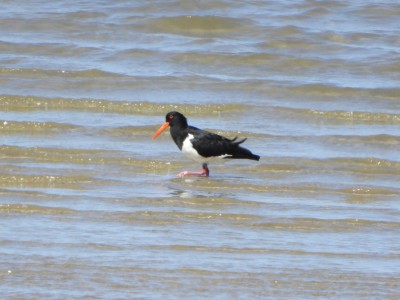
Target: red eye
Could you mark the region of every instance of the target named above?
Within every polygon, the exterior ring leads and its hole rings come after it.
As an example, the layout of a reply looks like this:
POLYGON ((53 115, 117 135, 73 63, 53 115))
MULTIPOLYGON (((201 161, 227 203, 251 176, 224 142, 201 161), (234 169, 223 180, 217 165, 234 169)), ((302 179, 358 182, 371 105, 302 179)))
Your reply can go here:
POLYGON ((171 120, 175 117, 173 115, 169 115, 169 119, 171 120))

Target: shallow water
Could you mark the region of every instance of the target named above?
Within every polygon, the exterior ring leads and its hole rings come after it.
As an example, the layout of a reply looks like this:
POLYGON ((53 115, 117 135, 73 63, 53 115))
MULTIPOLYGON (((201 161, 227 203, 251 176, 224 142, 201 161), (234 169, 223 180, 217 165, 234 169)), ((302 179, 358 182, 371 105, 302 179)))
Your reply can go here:
POLYGON ((398 20, 400 5, 395 1, 368 1, 349 3, 342 1, 248 1, 244 3, 224 1, 203 2, 171 1, 66 2, 6 1, 0 13, 0 263, 0 293, 7 299, 175 299, 179 298, 202 299, 398 299, 400 295, 400 204, 400 79, 398 20), (176 178, 178 171, 201 168, 183 157, 166 132, 153 142, 151 137, 172 109, 187 115, 190 124, 230 137, 247 137, 246 146, 261 157, 261 161, 235 161, 210 165, 211 178, 176 178))

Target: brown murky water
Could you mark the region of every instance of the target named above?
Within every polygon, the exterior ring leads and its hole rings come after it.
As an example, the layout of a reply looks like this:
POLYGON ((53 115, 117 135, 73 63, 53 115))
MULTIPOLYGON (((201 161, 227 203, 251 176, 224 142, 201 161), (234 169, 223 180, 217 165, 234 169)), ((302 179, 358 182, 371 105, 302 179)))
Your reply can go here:
POLYGON ((398 16, 400 7, 396 1, 349 3, 341 1, 250 2, 238 3, 221 1, 194 3, 184 2, 86 2, 22 3, 7 0, 0 14, 0 293, 7 299, 396 299, 400 296, 400 113, 398 16), (176 174, 184 169, 198 169, 200 165, 186 160, 166 133, 153 142, 151 137, 170 110, 182 111, 192 125, 232 137, 247 137, 246 146, 261 156, 261 161, 234 161, 221 165, 210 165, 211 178, 177 178, 176 174))

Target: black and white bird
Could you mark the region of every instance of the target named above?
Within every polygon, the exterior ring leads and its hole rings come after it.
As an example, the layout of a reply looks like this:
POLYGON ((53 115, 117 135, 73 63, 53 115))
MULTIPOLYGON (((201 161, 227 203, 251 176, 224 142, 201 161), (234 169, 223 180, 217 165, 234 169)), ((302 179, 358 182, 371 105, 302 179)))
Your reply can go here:
POLYGON ((184 171, 177 175, 181 177, 187 175, 209 176, 210 172, 208 168, 208 164, 210 160, 215 158, 224 159, 242 159, 259 160, 260 156, 254 154, 249 150, 240 146, 246 139, 237 140, 237 137, 231 139, 188 125, 186 117, 178 112, 175 111, 167 113, 165 122, 152 137, 153 140, 159 136, 166 128, 170 127, 170 133, 172 138, 178 147, 188 158, 202 163, 202 171, 198 172, 184 171))

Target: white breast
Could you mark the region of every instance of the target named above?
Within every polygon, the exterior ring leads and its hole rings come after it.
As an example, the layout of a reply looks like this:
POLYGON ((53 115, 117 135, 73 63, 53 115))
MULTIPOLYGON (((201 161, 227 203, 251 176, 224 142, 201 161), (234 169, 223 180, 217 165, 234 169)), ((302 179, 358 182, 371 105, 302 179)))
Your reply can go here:
POLYGON ((201 162, 203 163, 207 161, 207 159, 199 155, 195 149, 194 149, 192 144, 191 141, 194 137, 192 134, 188 134, 188 137, 183 141, 182 150, 181 150, 184 155, 190 159, 196 161, 201 162))

